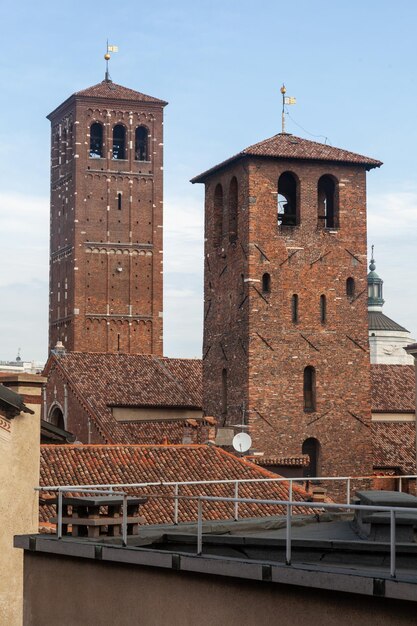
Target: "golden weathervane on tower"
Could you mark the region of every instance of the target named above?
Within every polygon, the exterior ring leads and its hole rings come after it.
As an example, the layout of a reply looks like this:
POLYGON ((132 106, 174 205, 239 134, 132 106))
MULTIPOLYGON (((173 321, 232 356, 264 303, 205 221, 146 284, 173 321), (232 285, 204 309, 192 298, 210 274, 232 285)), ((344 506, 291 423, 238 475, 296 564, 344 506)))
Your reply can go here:
POLYGON ((118 51, 118 46, 114 45, 109 45, 108 40, 107 41, 106 48, 106 52, 104 56, 106 63, 105 81, 110 83, 111 79, 109 73, 109 71, 108 64, 111 57, 110 53, 117 53, 118 51))
POLYGON ((285 134, 285 106, 287 105, 291 105, 296 104, 296 98, 294 97, 290 97, 285 95, 286 93, 286 89, 285 84, 283 84, 280 90, 282 97, 282 134, 285 134))

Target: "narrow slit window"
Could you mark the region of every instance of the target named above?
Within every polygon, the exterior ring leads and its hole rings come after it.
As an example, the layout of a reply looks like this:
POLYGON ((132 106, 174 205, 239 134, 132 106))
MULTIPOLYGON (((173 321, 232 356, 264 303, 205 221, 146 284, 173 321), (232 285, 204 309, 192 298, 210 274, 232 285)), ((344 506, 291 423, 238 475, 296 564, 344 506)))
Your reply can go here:
POLYGON ((139 126, 135 132, 135 160, 142 161, 149 161, 148 136, 148 129, 143 126, 139 126))
POLYGON ((326 296, 321 294, 320 299, 320 320, 322 324, 325 324, 327 320, 327 307, 326 296))
POLYGON ((355 283, 354 278, 350 277, 346 280, 346 294, 348 298, 353 299, 355 296, 355 283))
POLYGON ((271 278, 269 273, 264 273, 262 277, 262 292, 265 294, 270 294, 271 290, 271 278))
POLYGON ((318 182, 318 217, 319 227, 324 228, 336 228, 338 225, 338 198, 336 182, 330 175, 323 175, 318 182))
POLYGON ((279 177, 278 184, 278 203, 277 207, 278 215, 278 226, 296 226, 299 222, 299 214, 297 192, 297 181, 294 175, 289 172, 285 172, 279 177))
POLYGON ((118 192, 117 197, 117 206, 118 210, 121 210, 122 208, 122 193, 120 192, 118 192))
POLYGON ((213 242, 215 247, 220 246, 222 241, 223 227, 223 214, 224 210, 223 201, 223 189, 221 184, 217 184, 214 194, 214 223, 213 227, 214 231, 213 242))
POLYGON ((299 298, 297 294, 293 294, 292 296, 291 303, 291 312, 292 322, 296 324, 299 320, 299 298))
POLYGON ((302 454, 307 454, 310 460, 308 466, 303 469, 303 477, 318 477, 320 474, 320 445, 319 441, 315 438, 308 438, 303 442, 302 447, 302 454))
POLYGON ((237 229, 238 231, 238 185, 236 177, 233 177, 230 183, 229 192, 229 241, 232 243, 236 242, 238 234, 237 229))
POLYGON ((91 125, 90 130, 90 150, 89 154, 90 158, 102 158, 103 154, 103 127, 101 123, 96 122, 91 125))
POLYGON ((316 409, 316 376, 314 367, 308 365, 304 370, 304 379, 303 383, 304 399, 304 410, 307 412, 314 412, 316 409))
POLYGON ((113 129, 113 143, 112 158, 115 160, 124 160, 126 152, 126 131, 125 127, 121 124, 117 124, 113 129))

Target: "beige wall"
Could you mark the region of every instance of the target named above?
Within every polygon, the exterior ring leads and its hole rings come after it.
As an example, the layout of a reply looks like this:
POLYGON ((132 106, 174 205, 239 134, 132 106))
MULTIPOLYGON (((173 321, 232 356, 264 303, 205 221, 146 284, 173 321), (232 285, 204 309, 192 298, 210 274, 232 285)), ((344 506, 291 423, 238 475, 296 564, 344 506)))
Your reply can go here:
POLYGON ((36 413, 34 414, 23 413, 10 420, 2 418, 0 425, 0 573, 0 624, 10 626, 20 625, 22 621, 22 603, 23 557, 21 550, 13 548, 13 535, 38 531, 38 497, 33 488, 39 484, 40 426, 40 414, 41 388, 46 379, 39 376, 28 374, 13 374, 1 378, 1 382, 14 391, 24 396, 25 405, 36 413))
POLYGON ((301 626, 318 624, 322 626, 347 626, 360 625, 397 626, 415 623, 416 603, 329 590, 281 584, 175 571, 152 567, 122 565, 65 556, 53 556, 25 551, 24 614, 24 626, 85 626, 214 626, 301 626))

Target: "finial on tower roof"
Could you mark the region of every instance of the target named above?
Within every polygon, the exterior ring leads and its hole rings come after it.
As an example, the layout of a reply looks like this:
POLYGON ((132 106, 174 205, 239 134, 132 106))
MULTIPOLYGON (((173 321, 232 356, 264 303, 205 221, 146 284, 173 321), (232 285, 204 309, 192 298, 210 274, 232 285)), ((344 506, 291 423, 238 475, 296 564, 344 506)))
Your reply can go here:
POLYGON ((108 64, 111 57, 110 52, 114 53, 118 52, 118 46, 113 45, 109 45, 107 39, 106 52, 104 58, 106 62, 106 66, 105 79, 106 82, 112 82, 109 73, 109 69, 108 64))
POLYGON ((296 104, 296 98, 294 97, 288 97, 284 94, 286 94, 286 89, 285 84, 283 84, 280 90, 280 91, 282 95, 282 129, 281 134, 286 134, 285 127, 285 106, 287 105, 291 105, 296 104))
POLYGON ((371 248, 371 261, 369 267, 370 271, 375 271, 376 267, 376 266, 374 258, 374 245, 372 245, 371 248))

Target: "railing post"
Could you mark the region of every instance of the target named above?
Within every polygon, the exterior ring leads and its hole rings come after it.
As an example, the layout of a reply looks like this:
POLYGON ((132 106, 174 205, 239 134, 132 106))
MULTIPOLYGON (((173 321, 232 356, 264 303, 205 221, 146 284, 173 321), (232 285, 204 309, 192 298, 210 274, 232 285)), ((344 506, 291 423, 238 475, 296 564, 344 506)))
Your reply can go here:
POLYGON ((198 502, 198 509, 197 530, 197 554, 200 555, 202 554, 202 501, 199 497, 198 502))
POLYGON ((286 527, 286 565, 291 565, 291 509, 292 504, 287 504, 286 527))
POLYGON ((349 506, 350 502, 351 484, 351 479, 349 476, 347 479, 346 492, 347 490, 347 498, 346 502, 349 506))
POLYGON ((178 523, 178 515, 179 509, 178 505, 179 499, 178 501, 179 490, 179 486, 177 482, 174 486, 174 524, 177 525, 178 523))
POLYGON ((289 481, 289 501, 292 502, 293 498, 293 481, 291 478, 289 481))
POLYGON ((395 547, 396 539, 395 516, 395 511, 391 509, 390 514, 390 573, 391 577, 395 578, 396 574, 396 545, 395 547))
POLYGON ((399 480, 399 492, 402 492, 402 478, 400 475, 399 480))
MULTIPOLYGON (((234 504, 234 521, 238 521, 239 517, 239 502, 236 500, 234 504)), ((234 493, 234 497, 238 500, 239 495, 239 481, 236 481, 235 484, 234 493)))
POLYGON ((125 494, 123 495, 122 514, 122 536, 123 546, 127 546, 127 495, 125 494))
POLYGON ((57 520, 58 524, 57 527, 57 533, 58 539, 62 539, 62 492, 60 487, 58 487, 58 491, 57 520))

